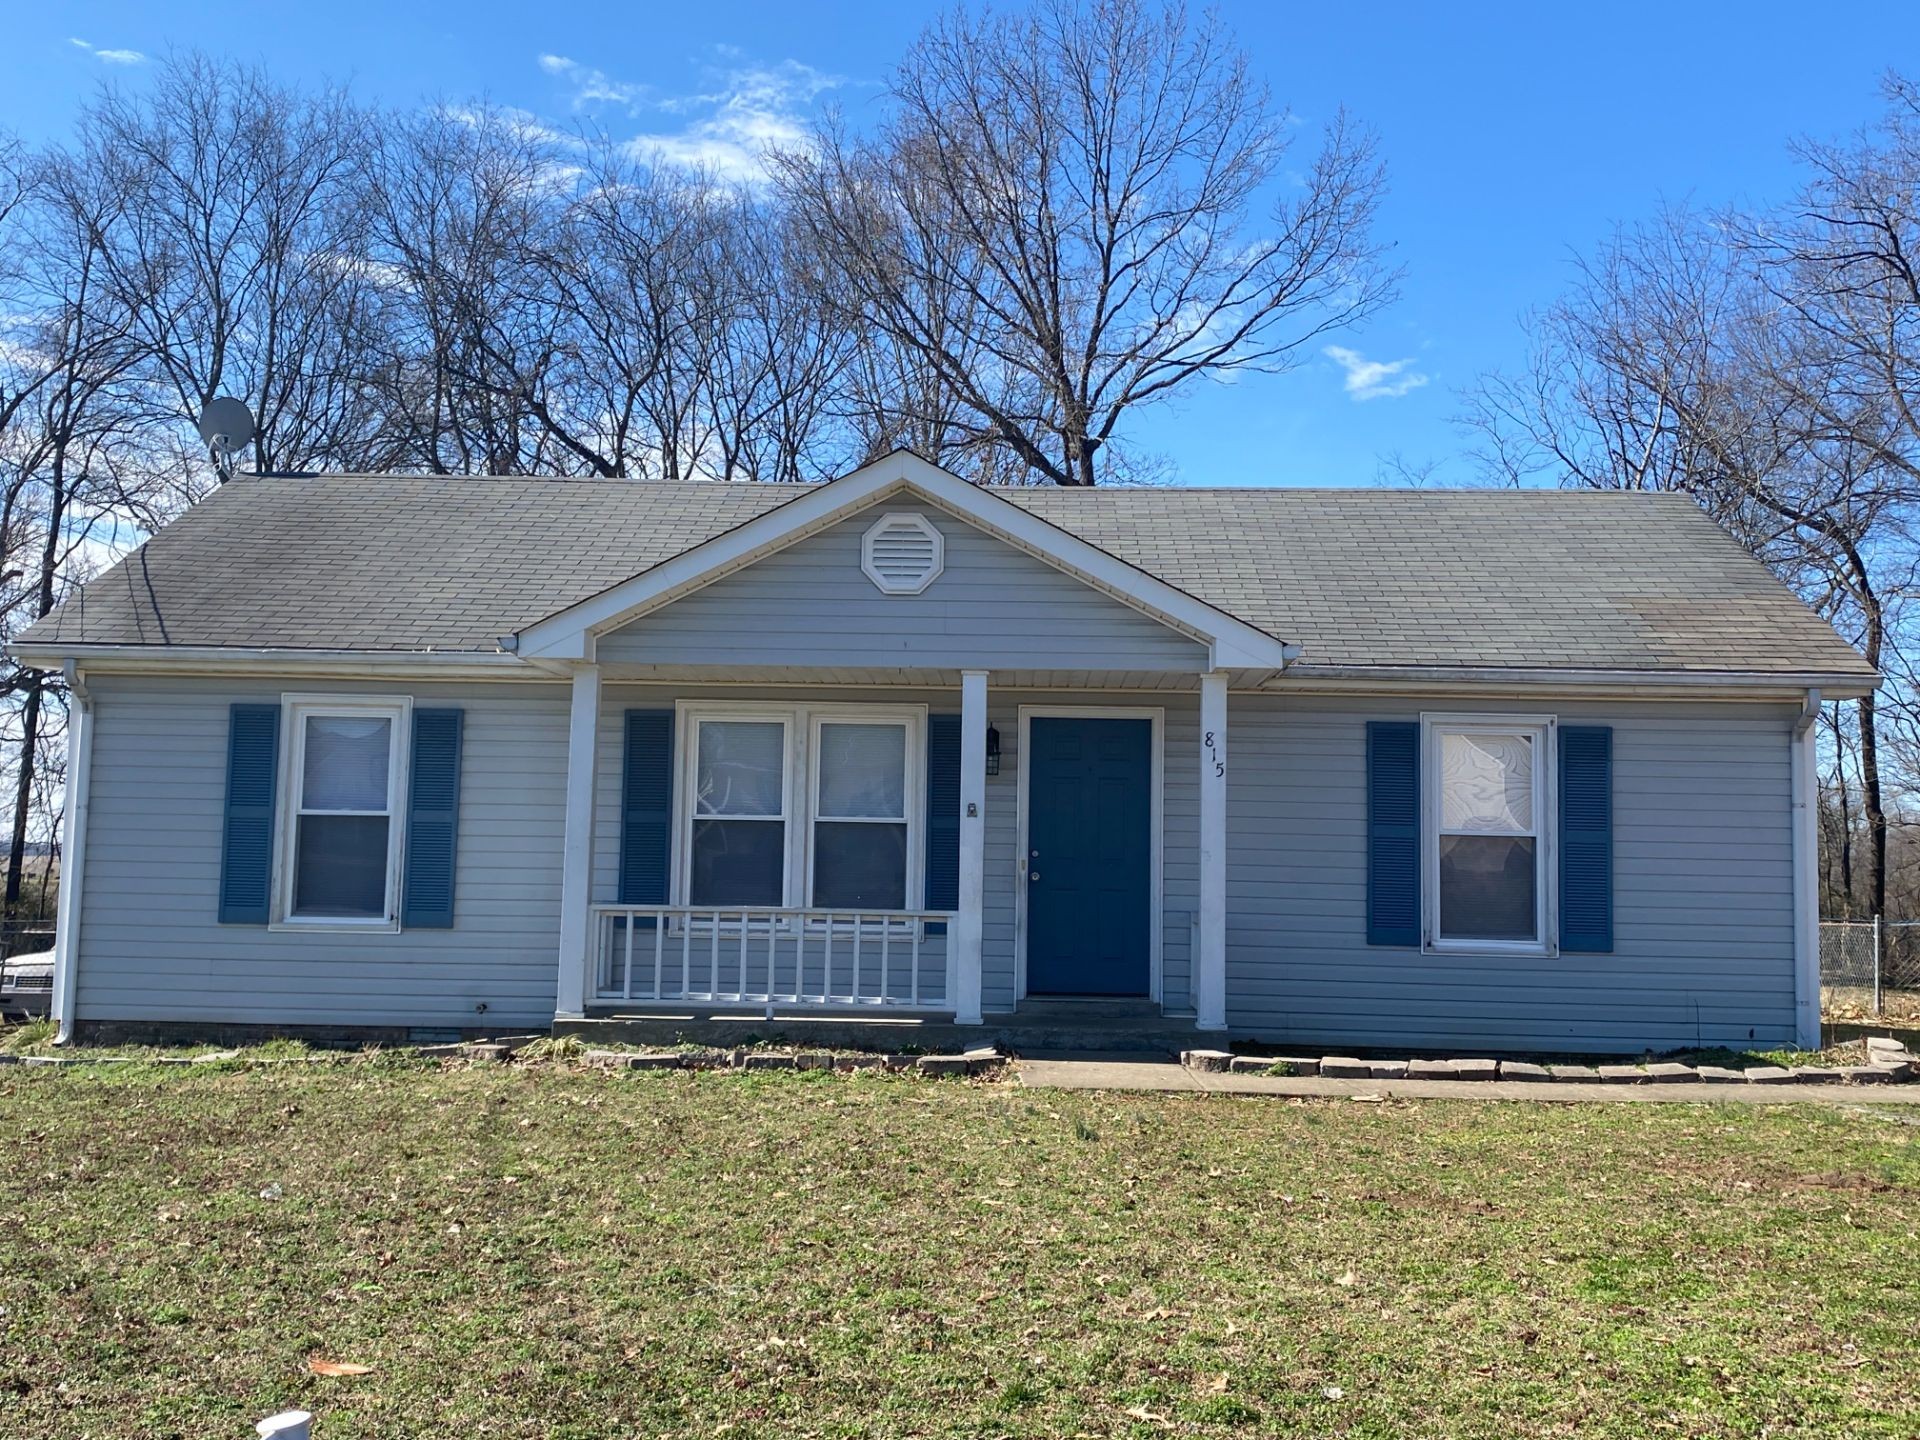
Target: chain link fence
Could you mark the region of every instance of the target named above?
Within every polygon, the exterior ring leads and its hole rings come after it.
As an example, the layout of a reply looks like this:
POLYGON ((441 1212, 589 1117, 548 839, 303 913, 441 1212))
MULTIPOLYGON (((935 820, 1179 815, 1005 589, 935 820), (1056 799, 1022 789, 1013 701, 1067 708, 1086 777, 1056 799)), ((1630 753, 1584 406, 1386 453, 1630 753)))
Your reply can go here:
POLYGON ((1888 1018, 1920 1022, 1920 921, 1866 921, 1823 922, 1820 927, 1820 971, 1822 1014, 1827 1019, 1888 1018))

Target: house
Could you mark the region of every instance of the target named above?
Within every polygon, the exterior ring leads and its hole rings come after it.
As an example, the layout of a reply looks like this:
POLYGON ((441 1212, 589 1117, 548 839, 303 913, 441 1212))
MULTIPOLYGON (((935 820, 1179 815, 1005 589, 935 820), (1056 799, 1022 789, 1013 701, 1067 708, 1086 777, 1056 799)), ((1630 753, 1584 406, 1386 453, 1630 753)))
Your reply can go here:
POLYGON ((1140 1007, 1183 1027, 1313 1047, 1602 1052, 1815 1040, 1817 1012, 1813 719, 1822 700, 1867 694, 1877 677, 1854 651, 1683 497, 1644 493, 981 489, 901 452, 821 486, 366 476, 235 479, 16 640, 22 662, 64 669, 75 698, 54 1006, 62 1025, 505 1029, 625 1013, 925 1015, 971 1027, 1077 998, 1140 1007))

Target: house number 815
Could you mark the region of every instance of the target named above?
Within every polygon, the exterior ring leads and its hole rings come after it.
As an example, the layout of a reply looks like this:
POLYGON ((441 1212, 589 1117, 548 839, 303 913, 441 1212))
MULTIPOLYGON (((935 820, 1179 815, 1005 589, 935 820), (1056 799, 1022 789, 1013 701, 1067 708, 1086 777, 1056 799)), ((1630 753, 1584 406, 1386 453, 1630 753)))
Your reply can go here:
POLYGON ((1204 734, 1203 744, 1213 764, 1213 773, 1216 778, 1224 777, 1225 771, 1225 766, 1215 742, 1215 733, 1207 730, 1204 734))

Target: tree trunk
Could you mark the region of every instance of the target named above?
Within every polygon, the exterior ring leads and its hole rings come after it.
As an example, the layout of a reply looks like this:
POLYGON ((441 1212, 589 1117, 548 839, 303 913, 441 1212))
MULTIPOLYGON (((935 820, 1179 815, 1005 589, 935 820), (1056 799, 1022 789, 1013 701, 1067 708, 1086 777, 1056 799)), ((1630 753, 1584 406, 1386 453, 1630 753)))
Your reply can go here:
MULTIPOLYGON (((1879 764, 1878 708, 1876 694, 1871 691, 1858 702, 1862 804, 1868 830, 1868 859, 1869 915, 1884 919, 1886 907, 1888 827, 1884 809, 1879 764)), ((1878 669, 1881 663, 1884 635, 1884 621, 1877 593, 1867 589, 1862 602, 1867 621, 1863 649, 1867 661, 1878 669)), ((1884 963, 1884 944, 1881 938, 1877 942, 1876 966, 1884 963)), ((1876 936, 1884 937, 1884 925, 1876 936)))
MULTIPOLYGON (((28 810, 37 771, 39 729, 47 681, 44 672, 34 672, 29 680, 20 746, 15 808, 9 846, 4 905, 5 939, 10 947, 19 923, 19 904, 23 886, 28 810)), ((46 527, 40 558, 35 617, 42 618, 53 610, 67 496, 65 486, 65 441, 54 452, 46 527)))

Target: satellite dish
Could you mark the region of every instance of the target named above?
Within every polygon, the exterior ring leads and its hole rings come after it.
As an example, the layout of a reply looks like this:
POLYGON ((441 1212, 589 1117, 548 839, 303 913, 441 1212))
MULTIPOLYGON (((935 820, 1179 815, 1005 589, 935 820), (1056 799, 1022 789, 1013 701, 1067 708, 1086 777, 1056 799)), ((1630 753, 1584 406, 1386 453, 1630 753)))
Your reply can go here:
POLYGON ((198 422, 198 428, 223 482, 231 477, 233 466, 233 455, 250 441, 255 433, 255 423, 249 408, 240 400, 229 397, 216 397, 205 406, 198 422))

